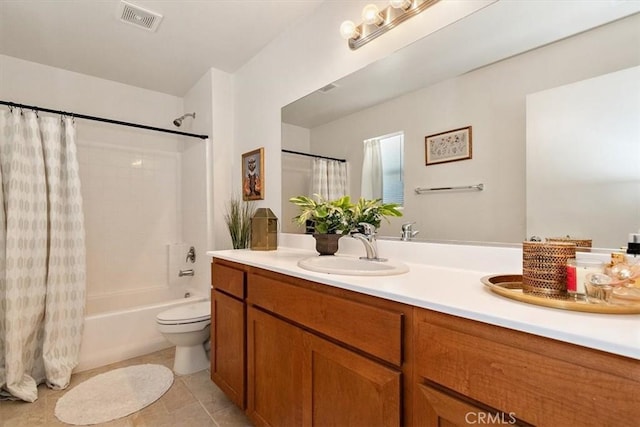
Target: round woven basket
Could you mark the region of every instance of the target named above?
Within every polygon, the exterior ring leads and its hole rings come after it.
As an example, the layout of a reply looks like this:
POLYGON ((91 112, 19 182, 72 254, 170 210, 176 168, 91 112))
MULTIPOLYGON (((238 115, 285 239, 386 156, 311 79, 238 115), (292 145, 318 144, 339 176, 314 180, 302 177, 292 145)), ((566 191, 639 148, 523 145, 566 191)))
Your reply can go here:
POLYGON ((592 239, 578 239, 567 236, 565 237, 549 237, 544 239, 548 242, 556 242, 575 243, 577 251, 586 252, 590 252, 590 248, 592 247, 592 239))
POLYGON ((566 264, 568 259, 575 258, 576 248, 576 244, 569 242, 536 242, 524 241, 523 246, 523 292, 526 293, 546 296, 563 295, 567 292, 566 264))

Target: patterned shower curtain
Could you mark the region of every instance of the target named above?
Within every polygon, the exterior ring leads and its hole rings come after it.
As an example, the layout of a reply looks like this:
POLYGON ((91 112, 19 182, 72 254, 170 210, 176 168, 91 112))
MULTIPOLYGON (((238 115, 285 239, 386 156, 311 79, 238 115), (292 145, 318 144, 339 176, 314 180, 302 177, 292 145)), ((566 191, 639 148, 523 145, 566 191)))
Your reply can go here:
POLYGON ((347 194, 347 163, 328 159, 314 158, 312 161, 312 188, 311 194, 317 194, 326 200, 334 200, 347 194))
POLYGON ((86 275, 84 225, 75 140, 75 126, 71 118, 46 117, 38 118, 35 112, 15 109, 0 112, 0 386, 0 398, 20 399, 30 402, 37 400, 37 384, 44 382, 51 388, 62 389, 68 386, 72 369, 77 365, 84 318, 86 275))

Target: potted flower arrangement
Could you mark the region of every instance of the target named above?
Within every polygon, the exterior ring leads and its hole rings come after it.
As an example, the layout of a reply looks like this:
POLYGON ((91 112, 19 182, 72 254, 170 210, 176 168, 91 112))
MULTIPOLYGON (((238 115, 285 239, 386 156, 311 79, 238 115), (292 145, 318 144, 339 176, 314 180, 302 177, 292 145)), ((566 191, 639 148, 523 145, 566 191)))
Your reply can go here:
POLYGON ((317 200, 304 196, 291 197, 289 200, 300 208, 300 214, 293 219, 296 222, 301 225, 306 225, 307 221, 311 221, 313 225, 314 231, 313 235, 316 240, 316 250, 322 255, 332 255, 338 250, 338 239, 349 232, 351 225, 351 210, 352 204, 348 195, 330 202, 315 194, 317 200))
POLYGON ((317 200, 304 196, 293 197, 288 200, 300 208, 300 214, 292 219, 300 225, 306 225, 309 220, 313 223, 314 232, 313 236, 316 240, 316 250, 322 255, 333 255, 338 249, 338 241, 341 237, 350 233, 362 231, 359 223, 366 222, 372 224, 375 228, 379 227, 382 219, 391 216, 402 216, 402 212, 398 209, 399 205, 394 203, 384 203, 379 199, 368 200, 361 198, 356 204, 352 203, 349 196, 329 201, 325 200, 318 195, 314 195, 317 200))

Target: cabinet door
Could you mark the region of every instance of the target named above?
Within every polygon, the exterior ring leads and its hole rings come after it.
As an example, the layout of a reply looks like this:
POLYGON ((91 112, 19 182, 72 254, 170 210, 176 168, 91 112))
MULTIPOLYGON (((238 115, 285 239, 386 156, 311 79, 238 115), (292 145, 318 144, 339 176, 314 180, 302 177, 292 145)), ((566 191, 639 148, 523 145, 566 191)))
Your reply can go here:
POLYGON ((247 349, 248 353, 247 364, 247 414, 256 425, 280 427, 285 426, 300 426, 302 422, 302 382, 304 351, 303 334, 302 330, 261 311, 249 305, 247 309, 247 349))
POLYGON ((246 355, 244 318, 245 320, 245 304, 241 301, 231 297, 219 291, 213 290, 212 295, 213 306, 212 315, 212 322, 211 369, 211 378, 227 395, 236 405, 243 409, 245 408, 245 365, 246 355))
POLYGON ((401 373, 311 334, 305 333, 306 346, 304 388, 304 426, 399 426, 401 422, 401 373))
POLYGON ((507 425, 524 426, 529 425, 515 418, 515 414, 511 414, 479 407, 471 403, 459 399, 427 385, 419 384, 417 388, 416 410, 416 416, 414 420, 414 425, 428 427, 450 427, 476 425, 489 426, 503 426, 507 425))

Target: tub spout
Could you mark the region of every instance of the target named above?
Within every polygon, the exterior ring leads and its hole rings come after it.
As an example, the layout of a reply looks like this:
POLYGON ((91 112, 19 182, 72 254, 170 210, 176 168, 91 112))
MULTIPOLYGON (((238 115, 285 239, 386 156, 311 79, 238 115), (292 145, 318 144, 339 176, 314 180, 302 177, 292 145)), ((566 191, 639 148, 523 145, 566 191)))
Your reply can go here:
POLYGON ((180 270, 178 275, 179 277, 188 276, 194 276, 194 270, 192 269, 188 269, 184 270, 180 270))

